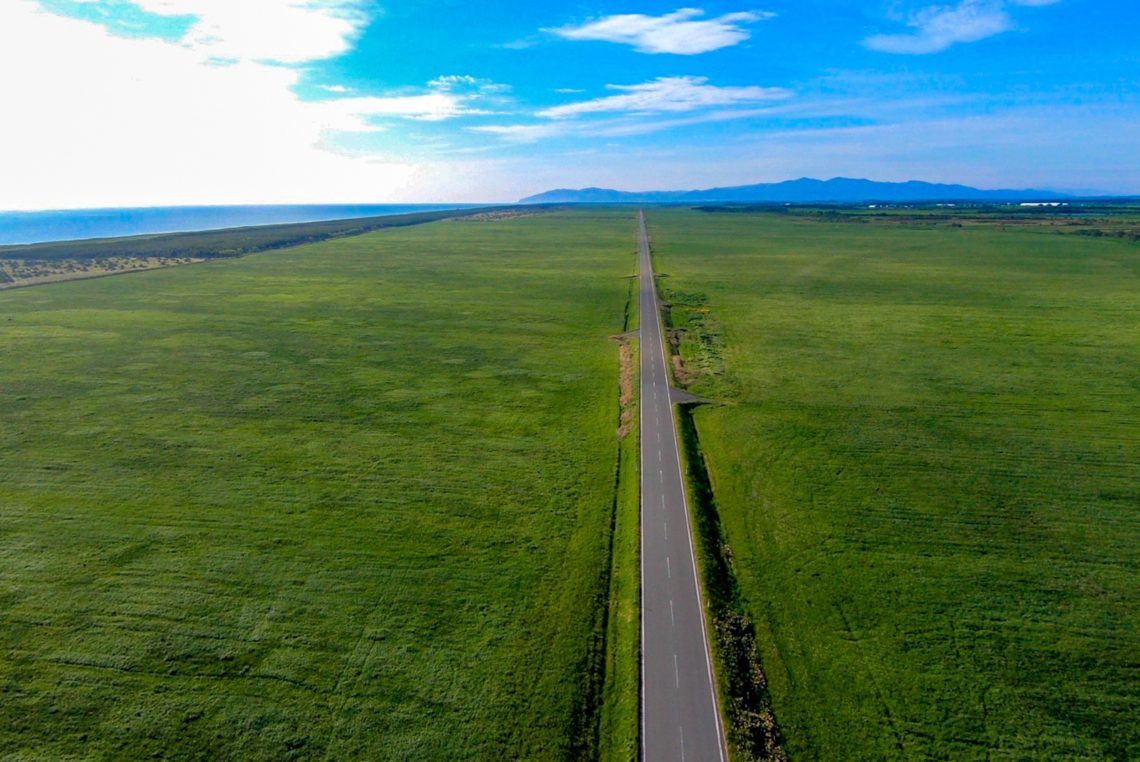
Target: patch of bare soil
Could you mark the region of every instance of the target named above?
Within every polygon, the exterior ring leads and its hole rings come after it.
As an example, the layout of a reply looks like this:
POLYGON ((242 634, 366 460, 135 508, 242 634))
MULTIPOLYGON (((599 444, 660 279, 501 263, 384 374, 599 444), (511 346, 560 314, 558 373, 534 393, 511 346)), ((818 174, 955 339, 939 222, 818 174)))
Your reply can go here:
POLYGON ((620 417, 618 433, 620 439, 624 439, 632 432, 634 424, 634 412, 633 408, 634 394, 634 367, 632 347, 628 339, 619 337, 614 339, 619 343, 620 371, 620 417))
POLYGON ((204 260, 187 257, 113 257, 97 260, 67 260, 53 261, 12 259, 0 261, 0 290, 74 280, 94 278, 150 270, 195 263, 204 260))
POLYGON ((678 354, 672 354, 674 378, 679 387, 687 387, 696 381, 701 375, 700 371, 692 370, 686 366, 682 357, 678 354))
POLYGON ((535 210, 533 211, 502 211, 483 213, 467 216, 453 218, 451 221, 456 223, 477 222, 496 222, 525 217, 533 216, 544 213, 544 210, 535 210))

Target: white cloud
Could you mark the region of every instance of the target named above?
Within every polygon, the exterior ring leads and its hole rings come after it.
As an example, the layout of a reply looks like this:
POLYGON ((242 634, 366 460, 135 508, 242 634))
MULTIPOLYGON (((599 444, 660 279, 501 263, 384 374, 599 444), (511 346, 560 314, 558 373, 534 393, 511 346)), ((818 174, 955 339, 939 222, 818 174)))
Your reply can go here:
POLYGON ((1000 33, 1012 28, 1012 21, 1001 3, 990 0, 962 0, 956 7, 934 6, 923 9, 912 15, 907 24, 916 31, 903 34, 880 34, 868 38, 863 42, 867 47, 884 52, 906 54, 925 54, 941 51, 957 43, 977 41, 1000 33))
POLYGON ((347 51, 368 21, 362 0, 131 0, 141 10, 164 16, 191 16, 197 19, 182 42, 192 50, 213 58, 297 63, 329 58, 347 51))
POLYGON ((117 37, 100 25, 43 12, 33 0, 0 1, 0 71, 10 72, 0 89, 0 163, 0 209, 15 209, 203 203, 279 203, 317 201, 381 201, 420 193, 409 185, 447 174, 443 166, 375 156, 354 159, 325 150, 340 132, 376 131, 376 119, 442 120, 474 112, 471 94, 428 90, 391 97, 353 97, 304 102, 294 91, 301 73, 296 68, 266 64, 244 57, 228 65, 211 65, 198 48, 160 40, 117 37))
POLYGON ((577 125, 569 125, 565 123, 540 123, 536 124, 494 125, 483 125, 470 128, 474 132, 494 135, 505 139, 511 142, 528 143, 564 135, 577 130, 577 125))
POLYGON ((570 136, 590 138, 619 138, 644 135, 695 125, 723 122, 762 116, 770 116, 781 110, 776 108, 753 108, 720 110, 678 118, 664 119, 659 118, 645 119, 623 117, 586 121, 557 121, 531 124, 471 126, 473 132, 495 135, 510 143, 531 143, 546 139, 570 136))
POLYGON ((620 90, 621 94, 541 110, 535 115, 550 121, 534 123, 499 125, 482 125, 469 128, 473 132, 494 135, 512 143, 531 143, 541 140, 570 136, 594 138, 616 138, 653 133, 676 128, 708 123, 723 122, 770 114, 784 108, 767 105, 791 97, 792 93, 781 88, 747 87, 719 87, 707 84, 707 79, 702 77, 663 78, 637 85, 608 85, 609 90, 620 90), (600 115, 599 119, 577 119, 582 115, 600 115))
POLYGON ((466 92, 486 94, 502 94, 511 91, 511 86, 468 75, 444 75, 431 80, 427 85, 433 89, 444 92, 466 92))
POLYGON ((914 30, 908 33, 874 35, 862 41, 865 46, 882 52, 919 55, 939 52, 959 43, 979 41, 1012 29, 1015 23, 1007 11, 1008 4, 1037 7, 1055 4, 1061 0, 961 0, 956 6, 929 6, 912 14, 906 23, 914 30))
POLYGON ((368 118, 390 116, 425 121, 440 121, 467 115, 487 113, 469 106, 467 97, 447 92, 434 92, 420 95, 384 97, 366 97, 348 98, 322 102, 318 104, 329 117, 329 127, 365 131, 370 130, 368 118))
POLYGON ((665 53, 683 55, 695 55, 733 46, 750 38, 750 32, 743 26, 770 18, 775 14, 764 12, 738 12, 711 19, 701 19, 705 11, 691 8, 683 8, 673 13, 658 17, 639 14, 612 15, 581 25, 546 30, 566 39, 582 41, 602 41, 630 45, 640 52, 654 54, 665 53))
MULTIPOLYGON (((620 94, 540 110, 534 116, 548 120, 544 122, 500 125, 482 125, 469 128, 471 132, 493 135, 512 143, 529 143, 566 136, 615 138, 646 134, 695 124, 730 121, 771 113, 773 108, 757 106, 787 99, 793 94, 785 89, 753 86, 721 87, 710 85, 705 77, 665 77, 637 85, 607 85, 620 94), (585 115, 597 115, 602 118, 577 119, 585 115), (662 115, 673 115, 665 120, 662 115)), ((560 92, 580 92, 575 89, 560 92)))
POLYGON ((465 87, 476 87, 480 81, 469 75, 446 75, 435 78, 429 82, 429 86, 435 89, 447 91, 465 87))
POLYGON ((603 137, 623 137, 640 135, 702 124, 718 123, 748 118, 773 115, 774 109, 764 108, 753 108, 751 109, 739 109, 717 110, 679 118, 630 121, 616 121, 610 124, 597 125, 589 133, 603 137))
POLYGON ((790 97, 791 93, 785 89, 752 86, 736 87, 719 87, 707 84, 707 77, 662 77, 650 82, 637 85, 608 85, 609 89, 622 92, 621 94, 549 108, 538 112, 539 117, 559 119, 594 113, 614 113, 618 112, 643 114, 687 112, 709 107, 720 107, 761 103, 790 97))

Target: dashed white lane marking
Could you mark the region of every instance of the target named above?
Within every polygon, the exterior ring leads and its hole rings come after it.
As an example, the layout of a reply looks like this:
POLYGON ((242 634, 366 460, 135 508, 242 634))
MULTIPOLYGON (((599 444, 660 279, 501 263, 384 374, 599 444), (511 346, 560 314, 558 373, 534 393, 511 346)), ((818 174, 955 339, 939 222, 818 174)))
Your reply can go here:
POLYGON ((679 673, 678 658, 676 654, 674 654, 675 679, 675 685, 679 690, 679 673))
POLYGON ((684 739, 683 726, 679 726, 680 736, 680 744, 681 758, 682 762, 685 762, 685 750, 684 739))
POLYGON ((671 577, 671 564, 670 559, 667 555, 666 559, 667 569, 667 574, 670 579, 671 577))
POLYGON ((664 537, 665 541, 668 542, 668 525, 667 520, 663 521, 664 537))
POLYGON ((671 625, 675 628, 674 606, 673 601, 674 600, 670 599, 670 607, 671 625))

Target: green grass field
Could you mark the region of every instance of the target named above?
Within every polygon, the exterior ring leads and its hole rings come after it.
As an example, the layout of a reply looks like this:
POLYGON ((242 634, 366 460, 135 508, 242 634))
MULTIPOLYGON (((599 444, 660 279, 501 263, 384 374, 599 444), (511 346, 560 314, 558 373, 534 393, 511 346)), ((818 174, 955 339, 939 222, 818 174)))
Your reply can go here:
POLYGON ((609 337, 620 330, 636 253, 633 211, 549 215, 490 222, 444 222, 201 265, 0 293, 0 757, 8 759, 127 758, 234 759, 587 759, 597 753, 602 656, 596 653, 609 591, 609 552, 616 500, 619 351, 609 337))
POLYGON ((682 344, 696 392, 727 404, 697 409, 695 418, 742 596, 754 620, 776 713, 792 760, 967 759, 1140 759, 1140 320, 1140 248, 1131 243, 1010 226, 916 228, 907 224, 863 225, 771 214, 719 214, 658 210, 649 215, 657 266, 677 324, 688 329, 682 344))

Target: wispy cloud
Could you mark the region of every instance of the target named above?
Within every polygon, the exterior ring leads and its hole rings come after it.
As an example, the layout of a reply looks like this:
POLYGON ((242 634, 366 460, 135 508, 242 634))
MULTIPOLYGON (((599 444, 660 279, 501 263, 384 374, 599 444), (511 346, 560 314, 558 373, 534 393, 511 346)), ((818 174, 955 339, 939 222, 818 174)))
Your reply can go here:
POLYGON ((443 92, 432 92, 423 94, 402 96, 345 98, 324 102, 325 112, 337 118, 330 121, 344 131, 368 131, 374 128, 370 120, 386 117, 399 117, 421 121, 441 121, 458 117, 488 113, 471 105, 469 97, 443 92))
POLYGON ((602 41, 630 45, 642 53, 689 55, 700 54, 736 45, 750 38, 751 34, 745 25, 771 18, 776 14, 752 11, 733 13, 710 19, 702 19, 704 11, 692 8, 684 8, 663 16, 650 16, 642 14, 628 14, 607 16, 578 26, 569 26, 546 30, 565 39, 580 41, 602 41))
POLYGON ((770 104, 788 99, 793 95, 786 89, 751 86, 741 87, 716 87, 702 77, 661 78, 637 85, 608 85, 620 94, 539 110, 534 116, 547 121, 502 125, 480 125, 469 128, 474 132, 497 136, 509 142, 525 143, 570 136, 606 137, 615 138, 646 134, 698 124, 729 121, 770 114, 778 107, 770 104))
POLYGON ((542 140, 572 136, 592 138, 620 138, 644 135, 697 125, 724 122, 771 115, 778 109, 768 108, 718 110, 676 118, 632 118, 625 116, 586 121, 559 121, 531 124, 499 125, 487 125, 471 127, 470 131, 498 136, 511 143, 532 143, 542 140))
POLYGON ((716 110, 698 114, 669 119, 633 120, 615 121, 608 124, 596 125, 589 129, 589 134, 610 138, 615 138, 642 135, 668 130, 699 125, 726 122, 749 118, 770 116, 774 110, 770 108, 752 108, 750 109, 738 109, 716 110))
POLYGON ((462 92, 484 94, 501 94, 510 92, 511 88, 509 85, 493 82, 487 79, 479 78, 468 75, 443 75, 432 80, 427 84, 434 90, 445 92, 462 92))
POLYGON ((883 52, 905 54, 927 54, 941 51, 957 43, 978 41, 1006 31, 1012 28, 1012 20, 1001 3, 993 0, 963 0, 956 7, 930 6, 914 13, 907 22, 914 31, 908 33, 875 35, 864 40, 864 44, 869 48, 883 52))
POLYGON ((956 44, 979 41, 1010 30, 1014 27, 1014 22, 1008 10, 1008 6, 1043 6, 1055 4, 1061 0, 961 0, 956 6, 929 6, 912 13, 906 21, 912 32, 874 35, 862 41, 865 46, 881 52, 918 55, 939 52, 956 44))
POLYGON ((511 142, 522 143, 529 143, 565 135, 577 130, 578 125, 568 125, 564 123, 551 123, 546 123, 501 125, 482 125, 469 128, 473 132, 495 135, 511 142))
POLYGON ((618 91, 620 94, 548 108, 538 112, 538 116, 551 119, 562 119, 597 113, 629 113, 644 114, 689 112, 703 108, 753 104, 789 98, 792 93, 786 89, 753 86, 737 87, 720 87, 709 84, 706 77, 663 77, 639 85, 607 85, 608 89, 618 91))

